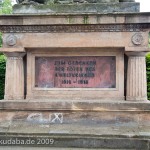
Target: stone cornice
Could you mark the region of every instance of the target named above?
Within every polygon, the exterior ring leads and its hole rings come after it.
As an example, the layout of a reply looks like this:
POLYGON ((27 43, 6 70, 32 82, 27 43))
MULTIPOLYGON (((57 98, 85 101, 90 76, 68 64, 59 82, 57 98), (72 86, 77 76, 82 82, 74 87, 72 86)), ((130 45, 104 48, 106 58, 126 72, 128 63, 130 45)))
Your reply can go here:
POLYGON ((140 32, 145 31, 149 29, 150 29, 150 24, 113 24, 93 25, 89 25, 85 24, 87 25, 14 25, 0 26, 0 31, 4 33, 66 33, 83 32, 140 32))

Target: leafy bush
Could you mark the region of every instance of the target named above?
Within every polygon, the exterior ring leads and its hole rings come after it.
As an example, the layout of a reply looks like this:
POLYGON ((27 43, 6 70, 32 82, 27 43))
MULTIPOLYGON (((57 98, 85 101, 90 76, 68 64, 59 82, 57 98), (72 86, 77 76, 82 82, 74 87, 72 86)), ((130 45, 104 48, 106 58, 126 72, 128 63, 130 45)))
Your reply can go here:
POLYGON ((12 7, 11 0, 1 0, 0 3, 0 14, 11 14, 12 12, 12 7))
MULTIPOLYGON (((0 54, 0 99, 3 99, 4 97, 4 92, 5 78, 5 68, 6 65, 5 61, 6 63, 5 58, 3 54, 0 54)), ((0 48, 2 45, 2 35, 0 32, 0 48)))
POLYGON ((150 53, 148 53, 146 57, 147 73, 147 84, 148 96, 149 101, 150 99, 150 53))
POLYGON ((5 56, 1 54, 0 55, 0 99, 3 99, 4 97, 4 92, 5 78, 5 73, 6 63, 5 56))
MULTIPOLYGON (((147 73, 147 86, 148 96, 149 101, 150 99, 150 53, 148 53, 146 57, 147 73)), ((149 49, 150 47, 150 32, 149 34, 149 49)))
POLYGON ((0 49, 2 46, 2 33, 0 31, 0 49))

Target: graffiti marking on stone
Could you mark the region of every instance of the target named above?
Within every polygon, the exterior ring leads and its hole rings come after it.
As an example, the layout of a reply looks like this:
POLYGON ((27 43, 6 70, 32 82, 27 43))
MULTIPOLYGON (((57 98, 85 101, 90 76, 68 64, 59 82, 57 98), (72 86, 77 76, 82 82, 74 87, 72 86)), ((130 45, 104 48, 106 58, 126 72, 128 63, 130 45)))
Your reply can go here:
POLYGON ((54 113, 54 116, 50 116, 53 117, 51 122, 54 123, 63 123, 63 114, 61 113, 54 113))
POLYGON ((43 117, 44 116, 40 113, 33 113, 29 114, 29 116, 27 117, 27 121, 32 122, 30 121, 34 122, 41 121, 43 117))
POLYGON ((54 123, 52 124, 56 123, 59 124, 59 123, 63 123, 63 114, 61 113, 52 113, 51 115, 51 113, 47 115, 45 115, 41 113, 32 113, 28 115, 27 120, 29 122, 34 123, 47 124, 54 123))

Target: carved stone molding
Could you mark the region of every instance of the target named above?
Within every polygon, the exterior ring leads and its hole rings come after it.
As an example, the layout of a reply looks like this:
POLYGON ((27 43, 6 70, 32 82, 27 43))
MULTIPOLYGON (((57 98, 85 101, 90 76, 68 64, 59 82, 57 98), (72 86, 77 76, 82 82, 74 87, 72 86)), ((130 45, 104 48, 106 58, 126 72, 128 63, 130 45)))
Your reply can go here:
POLYGON ((133 35, 132 38, 132 43, 135 45, 141 45, 143 43, 144 39, 141 33, 137 33, 133 35))
POLYGON ((70 33, 75 32, 138 32, 143 31, 150 28, 150 24, 103 24, 95 25, 85 24, 83 25, 25 25, 19 26, 21 25, 4 26, 0 26, 0 31, 4 33, 47 33, 52 33, 59 32, 61 33, 66 32, 70 33))
POLYGON ((20 57, 7 57, 7 59, 14 60, 22 60, 24 58, 20 57))
POLYGON ((26 54, 25 52, 15 52, 11 51, 13 52, 4 52, 4 53, 7 57, 7 59, 14 60, 22 60, 23 58, 26 54))

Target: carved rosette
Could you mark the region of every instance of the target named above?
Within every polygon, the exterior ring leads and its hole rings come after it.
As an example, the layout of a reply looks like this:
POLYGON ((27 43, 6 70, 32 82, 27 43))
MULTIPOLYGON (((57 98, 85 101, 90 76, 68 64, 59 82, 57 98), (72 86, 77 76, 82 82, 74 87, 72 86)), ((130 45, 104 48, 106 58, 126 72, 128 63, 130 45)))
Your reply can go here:
POLYGON ((133 35, 132 38, 132 42, 133 44, 138 46, 141 45, 142 45, 142 44, 144 40, 144 39, 141 33, 137 33, 133 35))
POLYGON ((16 45, 17 41, 17 37, 12 34, 11 34, 7 36, 6 39, 6 43, 8 46, 12 46, 16 45))

